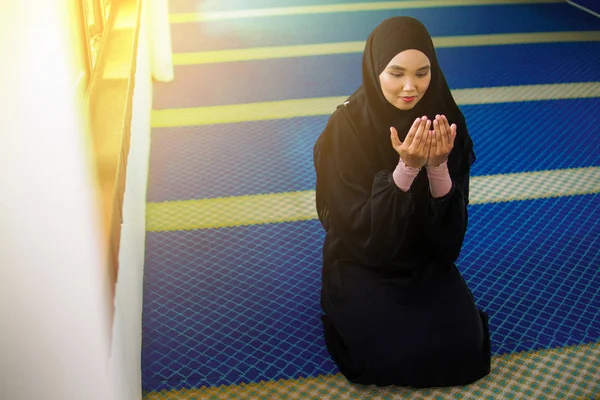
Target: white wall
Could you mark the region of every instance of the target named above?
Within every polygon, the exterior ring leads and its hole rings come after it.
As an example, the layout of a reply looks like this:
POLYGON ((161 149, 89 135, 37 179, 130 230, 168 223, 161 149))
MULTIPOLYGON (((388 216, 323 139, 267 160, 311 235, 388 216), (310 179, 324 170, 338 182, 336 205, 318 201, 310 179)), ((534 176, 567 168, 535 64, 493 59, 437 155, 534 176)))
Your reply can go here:
POLYGON ((102 245, 97 194, 87 133, 78 90, 80 75, 72 30, 70 1, 19 0, 0 2, 0 154, 0 331, 0 397, 4 400, 37 399, 60 400, 104 400, 113 398, 108 370, 111 324, 108 318, 110 305, 108 275, 102 245))
POLYGON ((152 92, 148 13, 143 6, 133 107, 130 150, 124 203, 118 283, 116 289, 114 323, 108 318, 112 304, 99 219, 99 208, 86 116, 82 106, 82 55, 76 51, 81 42, 73 23, 73 1, 40 2, 35 0, 21 0, 17 2, 0 2, 0 52, 5 56, 0 66, 0 282, 3 287, 0 291, 0 399, 5 400, 37 399, 58 400, 137 400, 142 398, 140 369, 142 290, 145 238, 145 205, 150 139, 150 116, 152 92))
POLYGON ((123 219, 119 259, 120 266, 116 294, 116 311, 114 325, 114 338, 110 362, 110 369, 117 386, 118 400, 141 400, 141 375, 140 371, 141 339, 142 288, 145 245, 145 211, 150 141, 150 115, 152 94, 148 10, 147 1, 142 9, 142 22, 138 47, 137 68, 133 105, 130 151, 128 161, 126 186, 124 198, 123 219))
POLYGON ((155 80, 161 82, 171 82, 174 78, 174 70, 172 58, 171 29, 169 18, 169 0, 150 0, 145 2, 149 8, 149 19, 151 28, 149 32, 152 45, 151 57, 152 75, 155 80))

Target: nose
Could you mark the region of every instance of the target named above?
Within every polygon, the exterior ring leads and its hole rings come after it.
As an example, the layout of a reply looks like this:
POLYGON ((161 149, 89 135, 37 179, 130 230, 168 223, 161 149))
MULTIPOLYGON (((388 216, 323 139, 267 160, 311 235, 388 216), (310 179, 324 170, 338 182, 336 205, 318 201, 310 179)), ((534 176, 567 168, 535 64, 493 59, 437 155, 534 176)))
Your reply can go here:
POLYGON ((416 90, 416 86, 414 81, 412 78, 408 77, 406 77, 404 81, 403 90, 406 92, 412 92, 416 90))

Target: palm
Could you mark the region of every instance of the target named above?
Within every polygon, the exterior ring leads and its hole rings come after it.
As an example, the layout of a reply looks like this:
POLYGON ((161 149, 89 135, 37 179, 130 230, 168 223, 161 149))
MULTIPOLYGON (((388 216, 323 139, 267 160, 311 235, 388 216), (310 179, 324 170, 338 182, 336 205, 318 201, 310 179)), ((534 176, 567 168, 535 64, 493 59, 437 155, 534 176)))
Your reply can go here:
POLYGON ((448 157, 453 147, 456 136, 456 127, 455 123, 450 126, 446 117, 442 115, 443 116, 436 116, 434 123, 433 137, 429 151, 429 156, 426 165, 428 167, 434 167, 443 163, 448 157))
POLYGON ((415 121, 409 131, 404 142, 400 142, 396 129, 393 127, 390 128, 392 145, 404 163, 413 168, 420 168, 426 163, 429 156, 432 136, 429 132, 431 121, 427 120, 425 116, 415 121))

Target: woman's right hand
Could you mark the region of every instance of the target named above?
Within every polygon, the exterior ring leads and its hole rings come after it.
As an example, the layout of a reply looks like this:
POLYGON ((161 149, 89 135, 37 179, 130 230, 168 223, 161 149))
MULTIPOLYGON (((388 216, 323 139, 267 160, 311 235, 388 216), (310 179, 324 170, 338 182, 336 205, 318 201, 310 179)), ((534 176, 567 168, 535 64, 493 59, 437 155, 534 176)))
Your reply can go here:
POLYGON ((394 127, 390 127, 392 145, 404 163, 410 167, 417 169, 422 168, 426 163, 428 159, 432 136, 430 132, 431 121, 424 116, 414 121, 406 137, 404 142, 400 142, 397 131, 394 127))

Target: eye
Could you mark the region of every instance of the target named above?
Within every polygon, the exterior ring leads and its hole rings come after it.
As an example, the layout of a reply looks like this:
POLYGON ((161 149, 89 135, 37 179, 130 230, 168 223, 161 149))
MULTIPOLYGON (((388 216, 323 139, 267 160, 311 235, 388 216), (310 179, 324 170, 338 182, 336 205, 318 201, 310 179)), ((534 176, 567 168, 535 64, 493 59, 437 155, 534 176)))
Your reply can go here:
POLYGON ((421 73, 417 74, 417 77, 422 78, 426 77, 428 74, 428 72, 424 72, 426 73, 421 73))
POLYGON ((390 72, 390 76, 391 75, 394 77, 398 78, 402 76, 402 74, 398 73, 394 73, 390 72))

